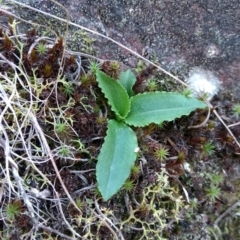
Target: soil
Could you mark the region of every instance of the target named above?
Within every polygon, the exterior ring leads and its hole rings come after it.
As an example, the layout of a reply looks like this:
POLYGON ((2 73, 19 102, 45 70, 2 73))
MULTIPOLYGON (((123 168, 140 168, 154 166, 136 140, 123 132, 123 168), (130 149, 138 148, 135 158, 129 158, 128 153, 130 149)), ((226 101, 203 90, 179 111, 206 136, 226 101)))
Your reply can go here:
MULTIPOLYGON (((159 65, 183 80, 192 68, 197 67, 212 71, 218 78, 221 84, 220 90, 211 102, 228 125, 240 120, 233 115, 232 106, 240 102, 240 2, 236 0, 225 0, 221 1, 207 0, 178 1, 164 0, 120 0, 116 1, 101 0, 97 1, 87 0, 77 0, 67 1, 57 0, 68 10, 70 20, 83 26, 104 34, 125 45, 159 65)), ((127 218, 129 211, 127 203, 134 208, 134 198, 147 186, 156 182, 155 173, 159 173, 162 167, 156 160, 153 149, 163 146, 169 149, 170 157, 178 156, 178 160, 165 162, 169 177, 170 185, 174 187, 178 186, 179 194, 173 195, 177 198, 181 194, 185 198, 184 192, 180 186, 184 187, 188 193, 190 199, 195 199, 199 206, 195 209, 186 203, 181 209, 179 222, 169 216, 165 218, 168 224, 162 236, 169 240, 205 239, 240 239, 239 226, 239 207, 235 208, 226 215, 221 215, 238 201, 240 196, 240 178, 239 149, 237 145, 224 127, 212 112, 208 126, 191 130, 187 127, 201 123, 207 112, 198 111, 190 115, 166 124, 162 129, 151 126, 142 130, 136 129, 142 154, 147 161, 147 165, 143 165, 143 171, 147 175, 141 174, 134 179, 136 186, 136 193, 120 194, 106 203, 100 201, 101 208, 118 223, 127 218), (212 202, 206 196, 214 174, 222 176, 223 180, 216 185, 222 193, 212 202), (203 151, 207 143, 211 143, 214 147, 214 151, 210 154, 203 151), (217 223, 220 233, 215 230, 214 225, 219 216, 223 216, 217 223), (180 161, 179 153, 184 154, 184 161, 180 161), (183 168, 187 163, 190 167, 190 172, 183 168), (114 212, 112 215, 106 211, 107 208, 114 212), (126 202, 126 195, 130 200, 126 202)), ((78 192, 78 190, 96 183, 94 173, 86 174, 81 178, 70 172, 74 170, 86 170, 95 168, 96 160, 106 129, 106 120, 100 126, 96 121, 98 115, 94 112, 87 114, 80 105, 75 105, 69 112, 74 118, 75 124, 74 129, 86 145, 88 152, 81 154, 80 158, 91 158, 92 162, 82 163, 78 162, 71 168, 64 168, 64 161, 58 163, 58 167, 64 169, 61 173, 65 183, 69 188, 70 193, 84 201, 86 216, 89 206, 96 208, 94 204, 94 194, 89 190, 78 192)), ((121 67, 136 69, 139 60, 128 52, 111 42, 93 35, 88 36, 95 39, 91 46, 93 50, 86 47, 86 43, 76 33, 76 28, 70 27, 68 47, 73 50, 91 52, 96 56, 107 61, 113 59, 122 63, 121 67)), ((24 19, 48 25, 62 35, 66 32, 65 25, 51 21, 47 18, 20 7, 15 7, 15 14, 24 19)), ((66 12, 60 7, 51 1, 45 0, 37 1, 19 1, 66 19, 66 12)), ((138 74, 138 79, 142 76, 144 82, 150 78, 155 77, 165 81, 161 86, 161 90, 173 90, 181 88, 167 76, 157 71, 148 72, 148 67, 147 63, 144 67, 146 74, 138 74)), ((95 100, 86 88, 75 87, 74 92, 75 99, 83 96, 87 98, 86 103, 94 107, 104 108, 104 100, 95 100)), ((141 233, 137 229, 141 226, 134 221, 134 227, 129 230, 124 225, 123 234, 125 239, 140 239, 141 233)), ((112 237, 103 226, 100 230, 93 226, 92 231, 99 235, 101 239, 111 239, 112 237)), ((148 214, 138 212, 136 216, 147 221, 154 221, 149 210, 148 214)), ((50 164, 40 168, 46 174, 53 174, 54 170, 50 164)), ((231 129, 238 140, 240 140, 240 129, 239 125, 231 129)), ((69 100, 62 92, 58 92, 63 104, 69 100)), ((19 25, 19 32, 29 30, 29 25, 19 25)), ((102 96, 93 80, 92 86, 94 91, 102 96)), ((59 183, 57 183, 59 194, 65 194, 59 183)), ((70 216, 75 216, 74 209, 63 209, 70 212, 70 216)), ((168 208, 168 214, 172 213, 173 207, 168 208)), ((158 239, 155 235, 147 239, 158 239)), ((56 103, 51 98, 52 106, 56 103)), ((52 220, 52 226, 57 222, 52 220)), ((46 212, 47 206, 42 209, 46 212)), ((110 71, 106 66, 105 71, 110 71)), ((167 200, 161 197, 161 201, 167 200)), ((60 225, 55 229, 61 229, 60 225)))

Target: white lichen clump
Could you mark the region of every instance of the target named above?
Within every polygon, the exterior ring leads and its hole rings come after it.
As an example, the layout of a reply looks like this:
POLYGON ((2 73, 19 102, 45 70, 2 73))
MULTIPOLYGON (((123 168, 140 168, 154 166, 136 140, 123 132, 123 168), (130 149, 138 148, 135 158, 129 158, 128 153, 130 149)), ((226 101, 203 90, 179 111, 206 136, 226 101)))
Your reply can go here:
POLYGON ((196 97, 203 96, 207 98, 207 100, 211 100, 213 96, 217 94, 220 88, 220 82, 219 80, 214 73, 208 70, 203 69, 199 67, 195 67, 189 72, 189 76, 186 80, 189 86, 189 87, 192 91, 192 96, 196 97))

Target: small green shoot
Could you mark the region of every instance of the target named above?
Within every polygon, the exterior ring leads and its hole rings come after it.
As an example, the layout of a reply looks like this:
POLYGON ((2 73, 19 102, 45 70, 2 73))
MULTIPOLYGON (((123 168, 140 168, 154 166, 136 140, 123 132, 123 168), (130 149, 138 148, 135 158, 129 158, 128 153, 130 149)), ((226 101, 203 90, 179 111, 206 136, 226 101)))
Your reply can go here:
POLYGON ((216 187, 218 186, 212 185, 207 189, 206 190, 206 197, 208 197, 211 202, 213 202, 220 197, 221 193, 221 192, 220 188, 216 187))
POLYGON ((142 60, 139 60, 137 64, 137 66, 135 70, 137 73, 141 73, 144 69, 145 68, 144 64, 142 60))
POLYGON ((47 48, 45 44, 44 43, 40 43, 37 45, 37 49, 36 49, 39 54, 39 55, 43 55, 46 54, 47 50, 47 48))
POLYGON ((182 93, 184 96, 189 97, 191 96, 192 92, 192 90, 187 88, 183 90, 182 93))
POLYGON ((9 203, 5 206, 3 210, 3 214, 6 218, 6 219, 10 221, 14 221, 16 218, 22 211, 22 205, 21 201, 15 201, 11 203, 9 203))
POLYGON ((115 61, 111 62, 111 65, 110 65, 113 70, 118 70, 120 66, 119 62, 115 61))
POLYGON ((67 82, 65 82, 67 83, 63 85, 63 91, 66 96, 71 96, 73 94, 74 90, 74 89, 71 83, 67 82))
POLYGON ((162 161, 166 159, 167 159, 167 158, 169 155, 169 150, 165 147, 163 146, 155 150, 154 154, 156 158, 160 161, 162 161))
POLYGON ((210 174, 209 177, 212 185, 218 185, 222 183, 223 181, 223 176, 221 174, 213 173, 214 174, 210 174))
POLYGON ((156 125, 156 129, 160 130, 164 129, 165 125, 166 127, 166 122, 161 122, 157 124, 156 125))
POLYGON ((98 116, 96 119, 97 124, 102 125, 106 123, 106 118, 103 116, 98 116))
POLYGON ((189 203, 190 208, 194 209, 198 209, 198 201, 195 197, 194 199, 191 199, 189 203))
POLYGON ((58 122, 60 123, 56 123, 55 128, 56 133, 60 134, 68 132, 67 131, 68 127, 66 123, 64 123, 58 122))
POLYGON ((76 199, 76 204, 79 209, 82 209, 84 206, 84 202, 79 198, 76 199))
POLYGON ((123 189, 127 192, 132 192, 134 188, 134 186, 135 186, 133 181, 128 179, 127 179, 124 184, 123 187, 123 189))
POLYGON ((158 86, 156 80, 154 79, 150 79, 149 81, 148 79, 147 85, 147 89, 151 92, 152 91, 156 91, 158 86))
POLYGON ((81 79, 80 79, 83 85, 86 85, 89 81, 90 76, 86 74, 85 74, 81 76, 81 79))
POLYGON ((65 158, 66 157, 70 157, 71 155, 70 149, 66 146, 65 146, 61 147, 61 149, 59 151, 59 153, 60 157, 65 158))
POLYGON ((237 118, 239 118, 240 116, 240 104, 234 104, 232 108, 234 116, 237 118))
POLYGON ((213 144, 210 142, 206 142, 202 147, 202 154, 205 156, 212 156, 215 152, 214 148, 215 148, 213 144))
POLYGON ((133 165, 131 169, 131 174, 134 176, 138 176, 139 175, 141 171, 140 166, 137 165, 133 165))
POLYGON ((101 64, 96 61, 91 61, 89 65, 89 69, 92 74, 95 75, 97 72, 98 71, 100 70, 101 64))
POLYGON ((73 94, 74 90, 74 88, 71 82, 66 81, 66 80, 67 79, 63 78, 59 80, 59 83, 62 83, 62 86, 61 87, 63 91, 66 96, 71 96, 73 94))

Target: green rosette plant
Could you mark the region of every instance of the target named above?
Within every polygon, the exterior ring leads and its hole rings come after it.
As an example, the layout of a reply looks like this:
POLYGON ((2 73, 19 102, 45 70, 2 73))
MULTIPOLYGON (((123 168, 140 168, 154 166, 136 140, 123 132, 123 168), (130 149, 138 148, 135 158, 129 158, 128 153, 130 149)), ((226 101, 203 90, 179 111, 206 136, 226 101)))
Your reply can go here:
POLYGON ((138 148, 137 137, 136 135, 130 126, 141 127, 154 123, 159 124, 164 121, 171 121, 184 115, 187 115, 194 110, 198 108, 205 108, 206 104, 198 99, 189 97, 176 92, 147 92, 140 94, 134 95, 132 88, 136 81, 134 74, 130 70, 121 73, 119 78, 117 81, 108 76, 99 69, 96 73, 96 78, 99 86, 106 98, 116 118, 108 121, 107 133, 99 155, 96 170, 98 188, 104 200, 107 200, 119 191, 130 174, 131 169, 137 157, 138 148))

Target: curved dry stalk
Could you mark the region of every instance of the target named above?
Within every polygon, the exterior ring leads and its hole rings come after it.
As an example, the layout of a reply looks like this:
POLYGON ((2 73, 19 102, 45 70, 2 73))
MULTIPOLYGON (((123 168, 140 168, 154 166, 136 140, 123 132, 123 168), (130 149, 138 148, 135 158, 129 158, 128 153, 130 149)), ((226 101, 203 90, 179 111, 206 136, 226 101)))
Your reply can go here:
POLYGON ((240 149, 240 143, 239 143, 234 135, 230 129, 227 125, 223 120, 216 110, 213 110, 213 112, 217 117, 221 123, 222 123, 229 133, 234 140, 235 142, 238 146, 240 149))
POLYGON ((210 117, 211 113, 211 109, 208 105, 208 113, 204 121, 201 123, 197 125, 193 126, 189 126, 188 129, 191 129, 196 128, 194 129, 198 128, 205 127, 210 117))
POLYGON ((73 238, 66 235, 50 227, 46 226, 42 224, 41 225, 40 223, 39 228, 43 228, 42 229, 47 231, 48 232, 54 233, 58 236, 63 237, 65 239, 72 240, 76 240, 76 238, 73 238))
POLYGON ((238 122, 233 124, 227 125, 229 128, 234 127, 238 125, 240 125, 240 122, 238 122))
POLYGON ((240 206, 240 201, 237 202, 230 207, 225 211, 214 221, 214 225, 218 225, 225 217, 226 216, 232 212, 230 211, 232 211, 238 207, 240 206))
POLYGON ((96 199, 95 199, 94 203, 97 211, 98 213, 98 214, 94 212, 95 215, 99 218, 104 221, 105 225, 107 221, 108 222, 106 226, 108 227, 108 228, 112 233, 115 239, 117 240, 119 239, 115 232, 113 230, 109 225, 109 224, 119 233, 120 237, 121 240, 124 240, 124 238, 121 233, 119 229, 113 224, 111 220, 104 215, 100 209, 100 208, 96 199))

